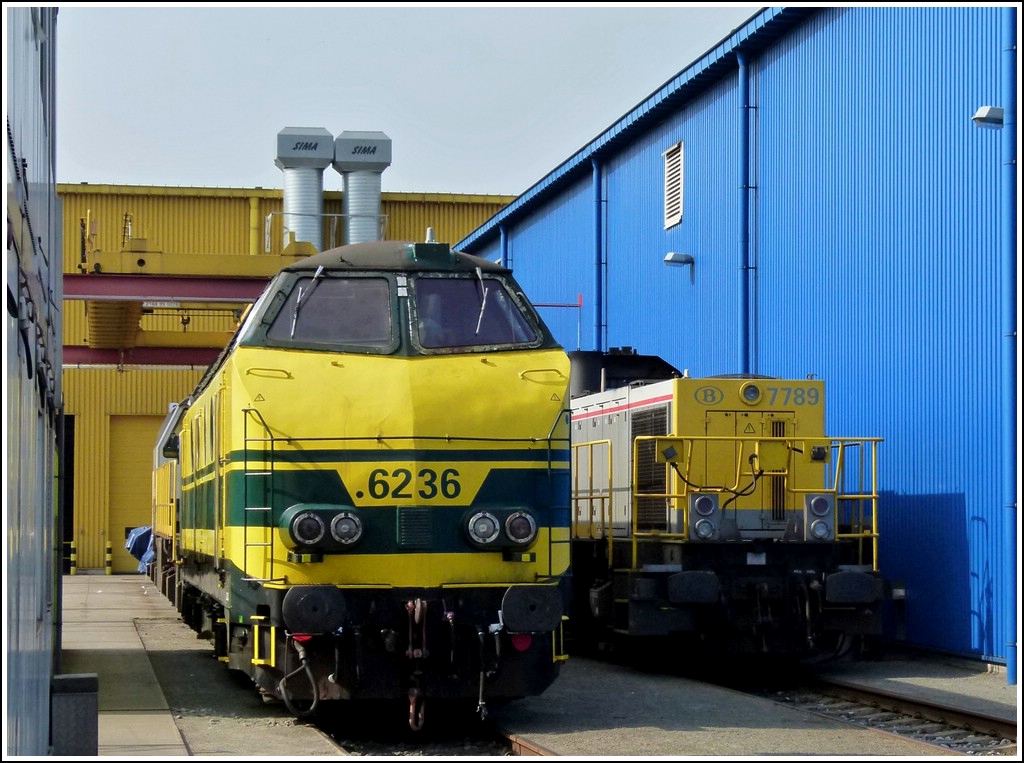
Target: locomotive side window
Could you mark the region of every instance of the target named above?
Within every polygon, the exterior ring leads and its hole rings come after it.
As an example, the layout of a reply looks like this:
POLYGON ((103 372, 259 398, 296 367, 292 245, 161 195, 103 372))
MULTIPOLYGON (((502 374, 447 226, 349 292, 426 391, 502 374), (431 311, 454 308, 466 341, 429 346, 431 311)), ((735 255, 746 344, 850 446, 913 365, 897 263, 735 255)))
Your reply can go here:
POLYGON ((415 280, 415 324, 418 343, 425 350, 457 349, 482 346, 493 347, 535 346, 541 339, 539 332, 529 322, 521 307, 501 280, 493 278, 473 277, 447 278, 421 277, 415 280))
POLYGON ((315 276, 300 279, 295 283, 286 301, 275 317, 267 333, 268 340, 303 345, 340 345, 360 347, 384 351, 393 345, 393 329, 391 307, 391 293, 388 281, 383 278, 340 278, 315 276))

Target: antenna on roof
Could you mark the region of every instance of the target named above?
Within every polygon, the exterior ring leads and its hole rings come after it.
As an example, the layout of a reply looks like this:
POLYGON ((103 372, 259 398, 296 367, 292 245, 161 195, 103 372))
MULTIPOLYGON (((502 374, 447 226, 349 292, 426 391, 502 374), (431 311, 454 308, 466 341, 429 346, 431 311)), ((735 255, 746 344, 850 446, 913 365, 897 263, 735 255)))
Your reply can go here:
POLYGON ((435 243, 434 231, 433 227, 427 227, 426 232, 425 243, 435 243))

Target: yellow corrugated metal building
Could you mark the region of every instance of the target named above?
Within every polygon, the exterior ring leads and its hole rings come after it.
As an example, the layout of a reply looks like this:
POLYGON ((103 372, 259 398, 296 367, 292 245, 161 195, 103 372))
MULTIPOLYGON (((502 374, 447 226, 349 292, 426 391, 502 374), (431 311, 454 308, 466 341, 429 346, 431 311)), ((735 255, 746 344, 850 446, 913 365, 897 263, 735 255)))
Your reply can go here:
MULTIPOLYGON (((134 572, 139 564, 124 547, 129 530, 151 523, 153 453, 157 432, 171 404, 184 399, 230 336, 242 309, 281 267, 313 252, 306 245, 284 246, 281 224, 284 192, 280 189, 249 189, 57 184, 63 206, 65 451, 64 486, 67 507, 62 530, 68 566, 75 572, 134 572)), ((437 241, 455 243, 513 201, 515 196, 381 193, 379 201, 385 239, 421 241, 430 227, 437 241)), ((323 250, 341 244, 342 191, 323 193, 323 250)))

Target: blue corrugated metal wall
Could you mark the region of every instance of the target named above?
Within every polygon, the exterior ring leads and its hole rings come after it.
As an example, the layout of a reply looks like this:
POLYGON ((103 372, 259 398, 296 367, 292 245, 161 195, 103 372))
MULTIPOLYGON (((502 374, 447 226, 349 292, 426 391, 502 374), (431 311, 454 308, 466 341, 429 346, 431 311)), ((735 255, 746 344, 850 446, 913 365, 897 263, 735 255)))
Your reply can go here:
POLYGON ((608 223, 608 347, 628 345, 645 354, 657 354, 694 376, 735 372, 735 325, 713 317, 735 313, 737 203, 735 182, 722 182, 727 178, 736 178, 738 154, 735 149, 739 115, 734 102, 735 82, 731 79, 690 104, 685 110, 632 143, 607 165, 608 223), (683 141, 685 174, 684 211, 682 224, 664 230, 664 150, 683 141), (690 254, 696 259, 693 267, 668 267, 663 260, 670 250, 690 254))
MULTIPOLYGON (((968 6, 927 8, 865 7, 821 9, 806 20, 769 8, 678 78, 693 93, 657 119, 646 118, 643 104, 525 194, 500 222, 516 275, 535 301, 565 301, 565 290, 584 292, 583 349, 630 345, 689 369, 692 375, 736 372, 744 361, 742 326, 749 321, 749 371, 780 376, 814 374, 827 380, 829 430, 836 436, 883 436, 881 565, 887 575, 907 583, 906 638, 914 645, 999 661, 1015 650, 1012 601, 1016 575, 1007 557, 1001 459, 1000 355, 1006 341, 1000 319, 1000 185, 1003 169, 999 130, 979 130, 970 119, 979 106, 1002 104, 1003 30, 1007 8, 968 6), (685 211, 682 225, 663 230, 663 152, 680 139, 685 147, 685 211), (749 67, 750 191, 741 192, 740 151, 744 113, 735 63, 723 78, 704 80, 707 70, 743 48, 749 67), (740 197, 749 202, 749 313, 742 309, 743 228, 740 197), (661 261, 668 250, 693 254, 694 268, 667 268, 661 261), (608 307, 600 323, 593 310, 602 293, 608 307), (584 175, 588 160, 598 168, 584 175)), ((576 346, 576 325, 553 318, 556 336, 569 348, 576 346)), ((491 239, 488 223, 462 243, 471 252, 491 239)), ((649 102, 661 104, 671 82, 649 102)))
POLYGON ((589 347, 595 316, 595 302, 593 298, 594 262, 594 202, 589 178, 574 184, 541 212, 518 223, 508 246, 508 263, 531 301, 543 305, 577 304, 580 293, 584 295, 583 309, 539 306, 538 310, 549 327, 568 350, 577 349, 577 343, 589 347))
POLYGON ((817 17, 758 62, 754 88, 756 105, 757 366, 772 375, 815 373, 827 381, 830 431, 841 436, 884 436, 881 565, 888 576, 905 580, 907 629, 911 639, 930 647, 991 657, 1004 654, 1000 582, 1015 572, 1003 568, 1000 552, 1003 524, 998 478, 999 416, 998 223, 999 133, 977 129, 969 118, 981 104, 998 102, 998 11, 977 8, 881 9, 832 10, 817 17))

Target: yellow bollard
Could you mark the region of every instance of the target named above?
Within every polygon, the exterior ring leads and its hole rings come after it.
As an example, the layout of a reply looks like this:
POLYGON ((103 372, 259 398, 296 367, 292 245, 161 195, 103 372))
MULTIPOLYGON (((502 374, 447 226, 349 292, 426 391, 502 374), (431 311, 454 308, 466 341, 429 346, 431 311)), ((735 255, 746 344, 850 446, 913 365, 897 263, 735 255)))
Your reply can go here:
POLYGON ((110 575, 112 574, 112 544, 108 541, 106 545, 105 574, 110 575))
POLYGON ((71 541, 70 544, 71 551, 70 552, 70 575, 77 575, 77 545, 76 541, 71 541))

